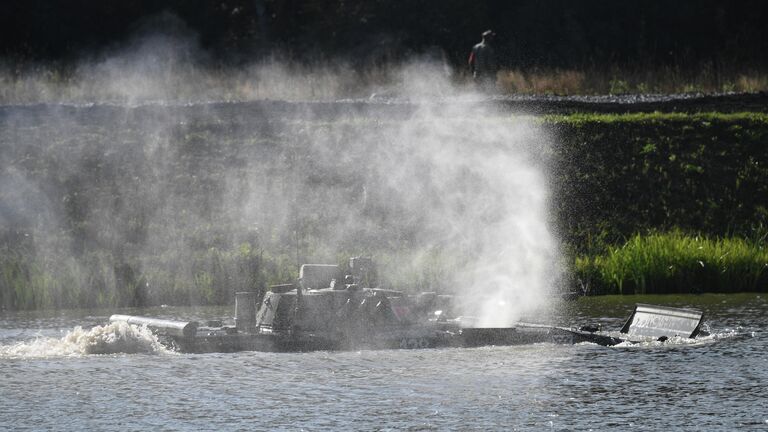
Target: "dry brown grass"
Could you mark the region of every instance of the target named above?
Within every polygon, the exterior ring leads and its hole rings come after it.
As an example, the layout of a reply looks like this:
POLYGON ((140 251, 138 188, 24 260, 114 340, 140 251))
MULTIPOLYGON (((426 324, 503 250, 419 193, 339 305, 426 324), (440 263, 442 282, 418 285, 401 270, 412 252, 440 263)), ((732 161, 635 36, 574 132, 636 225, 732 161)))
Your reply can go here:
POLYGON ((768 76, 764 75, 756 76, 752 76, 742 75, 737 78, 735 85, 737 91, 743 91, 750 92, 765 91, 768 87, 768 76))
POLYGON ((601 70, 544 70, 540 69, 526 70, 515 69, 498 72, 498 88, 503 93, 572 95, 585 94, 663 93, 689 93, 693 92, 708 93, 768 91, 768 73, 756 71, 728 74, 716 73, 710 68, 703 68, 695 73, 684 73, 676 68, 663 68, 655 70, 633 71, 625 71, 615 68, 601 70))
POLYGON ((498 84, 500 89, 506 93, 522 93, 539 94, 543 93, 562 94, 573 94, 580 93, 585 87, 585 72, 569 70, 556 70, 545 72, 538 71, 526 72, 517 69, 501 71, 498 76, 498 84))
MULTIPOLYGON (((101 64, 84 65, 76 69, 53 66, 39 66, 22 73, 10 65, 0 63, 0 104, 56 102, 88 103, 92 102, 141 103, 160 100, 167 101, 193 102, 217 100, 233 101, 271 99, 290 100, 329 100, 378 96, 413 96, 417 91, 427 95, 444 94, 451 89, 447 84, 470 87, 472 81, 466 71, 437 64, 387 64, 358 71, 343 64, 321 64, 306 66, 276 60, 235 69, 212 69, 183 64, 146 73, 140 67, 123 69, 101 64)), ((686 72, 677 67, 669 67, 626 70, 616 67, 598 67, 583 69, 508 69, 498 72, 497 91, 504 94, 554 94, 559 95, 709 93, 768 91, 768 71, 743 70, 727 73, 710 66, 686 72)))

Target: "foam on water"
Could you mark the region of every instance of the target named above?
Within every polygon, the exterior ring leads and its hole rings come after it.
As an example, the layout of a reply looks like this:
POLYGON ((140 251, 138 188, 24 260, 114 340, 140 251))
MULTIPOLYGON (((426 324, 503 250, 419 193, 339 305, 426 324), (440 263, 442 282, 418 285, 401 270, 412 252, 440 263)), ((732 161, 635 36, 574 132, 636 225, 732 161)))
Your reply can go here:
MULTIPOLYGON (((695 338, 682 337, 678 336, 671 337, 664 341, 660 341, 656 338, 652 337, 647 337, 635 339, 618 344, 613 347, 622 348, 655 348, 675 346, 695 346, 708 345, 726 339, 730 339, 744 337, 754 337, 752 335, 734 330, 726 330, 702 336, 700 335, 695 338)), ((615 337, 624 337, 625 335, 616 332, 615 337)))
POLYGON ((0 358, 33 358, 85 356, 83 355, 126 353, 130 354, 141 353, 169 353, 173 352, 164 347, 153 333, 144 326, 135 326, 120 322, 116 322, 105 325, 94 327, 86 330, 79 326, 70 331, 62 338, 40 337, 33 340, 0 346, 0 358))

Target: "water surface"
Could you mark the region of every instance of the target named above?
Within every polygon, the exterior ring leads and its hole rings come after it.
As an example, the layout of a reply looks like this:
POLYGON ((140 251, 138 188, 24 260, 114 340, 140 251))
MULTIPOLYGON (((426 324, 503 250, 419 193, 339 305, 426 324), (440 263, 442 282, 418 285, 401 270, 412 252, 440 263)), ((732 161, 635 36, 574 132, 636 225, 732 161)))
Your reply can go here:
MULTIPOLYGON (((546 344, 506 347, 281 354, 248 352, 232 354, 177 354, 153 345, 149 334, 123 334, 120 329, 103 329, 110 311, 3 313, 0 317, 0 430, 522 430, 737 430, 767 430, 768 426, 768 377, 766 297, 751 294, 653 297, 603 297, 582 299, 565 307, 555 319, 564 324, 600 323, 607 329, 619 327, 635 302, 697 307, 705 311, 706 323, 713 335, 696 342, 651 343, 638 346, 605 347, 588 344, 564 346, 546 344), (82 348, 97 339, 118 350, 109 354, 88 354, 82 348), (109 335, 142 343, 110 345, 109 335)), ((162 308, 138 311, 155 316, 205 318, 228 317, 229 308, 186 309, 162 308)))

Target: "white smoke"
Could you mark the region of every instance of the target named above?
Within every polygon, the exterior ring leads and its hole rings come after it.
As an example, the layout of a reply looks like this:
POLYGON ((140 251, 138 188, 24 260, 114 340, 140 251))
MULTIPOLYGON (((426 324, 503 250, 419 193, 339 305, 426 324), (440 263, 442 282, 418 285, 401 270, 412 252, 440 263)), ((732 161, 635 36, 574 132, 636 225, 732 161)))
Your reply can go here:
MULTIPOLYGON (((549 225, 549 197, 546 173, 546 156, 549 152, 548 140, 530 119, 505 116, 492 108, 458 101, 426 106, 405 122, 390 144, 398 147, 389 178, 390 187, 399 189, 406 208, 419 215, 422 233, 416 241, 425 250, 435 250, 452 265, 443 269, 452 286, 440 288, 462 297, 462 312, 477 319, 476 326, 497 327, 510 325, 524 316, 554 303, 553 294, 560 280, 558 244, 549 225)), ((440 78, 430 74, 434 82, 440 78)))
MULTIPOLYGON (((479 326, 506 326, 548 305, 560 278, 558 245, 549 220, 548 164, 549 140, 532 119, 505 113, 468 87, 455 85, 455 75, 442 61, 418 61, 382 70, 376 83, 359 83, 360 75, 341 63, 306 68, 271 60, 232 70, 217 70, 198 65, 199 49, 190 40, 143 35, 126 49, 82 65, 67 83, 40 83, 33 77, 26 93, 5 93, 6 100, 98 104, 69 116, 52 107, 39 123, 11 115, 2 123, 4 138, 18 140, 5 151, 23 153, 25 146, 58 162, 45 169, 0 173, 47 191, 42 175, 58 170, 54 178, 75 178, 80 186, 92 180, 117 172, 113 182, 95 187, 101 195, 88 197, 88 223, 83 226, 100 247, 110 247, 116 260, 137 257, 141 270, 155 267, 165 284, 174 284, 169 302, 191 281, 211 287, 190 250, 236 250, 249 235, 258 236, 263 252, 282 264, 298 255, 306 261, 332 262, 342 253, 380 253, 382 278, 394 289, 431 290, 462 297, 461 313, 476 318, 479 326), (271 113, 265 99, 331 101, 351 96, 376 96, 359 112, 360 101, 305 106, 292 114, 271 113), (106 102, 118 105, 113 112, 97 105, 106 102), (252 101, 238 104, 208 104, 223 101, 252 101), (38 137, 20 132, 46 130, 38 137), (138 240, 124 240, 135 230, 138 240)), ((51 219, 65 219, 60 204, 51 204, 51 219)), ((13 196, 11 184, 0 186, 0 194, 13 196)), ((102 258, 106 274, 112 271, 110 257, 102 258)), ((155 280, 149 279, 145 285, 151 298, 155 280)), ((116 284, 117 276, 105 278, 105 284, 116 284)))

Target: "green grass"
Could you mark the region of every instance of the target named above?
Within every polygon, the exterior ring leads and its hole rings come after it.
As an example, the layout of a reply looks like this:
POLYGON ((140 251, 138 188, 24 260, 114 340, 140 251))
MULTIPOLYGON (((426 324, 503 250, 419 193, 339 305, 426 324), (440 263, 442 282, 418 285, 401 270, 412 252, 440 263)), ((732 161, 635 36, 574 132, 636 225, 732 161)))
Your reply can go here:
POLYGON ((656 113, 602 114, 585 113, 542 117, 542 127, 554 133, 551 184, 554 216, 564 242, 578 254, 592 255, 606 251, 606 247, 623 243, 637 233, 656 231, 664 232, 680 229, 686 232, 703 233, 713 237, 753 237, 756 227, 768 226, 768 205, 756 197, 768 196, 768 114, 751 112, 731 113, 656 113))
POLYGON ((575 273, 583 281, 588 282, 592 294, 636 294, 693 293, 709 292, 724 293, 751 291, 768 291, 768 252, 764 243, 737 238, 712 239, 698 236, 690 236, 676 232, 645 235, 635 235, 623 245, 611 248, 607 253, 595 256, 578 256, 575 261, 575 273))
POLYGON ((553 125, 564 124, 579 126, 583 126, 591 123, 600 124, 643 124, 667 122, 674 123, 685 123, 692 124, 715 121, 720 122, 737 123, 744 122, 768 124, 768 113, 754 112, 737 112, 733 113, 713 112, 693 113, 671 112, 657 112, 647 113, 577 113, 566 115, 547 115, 541 117, 541 123, 553 125))

